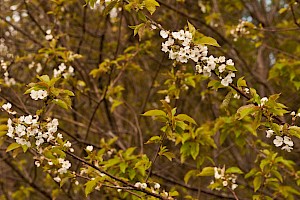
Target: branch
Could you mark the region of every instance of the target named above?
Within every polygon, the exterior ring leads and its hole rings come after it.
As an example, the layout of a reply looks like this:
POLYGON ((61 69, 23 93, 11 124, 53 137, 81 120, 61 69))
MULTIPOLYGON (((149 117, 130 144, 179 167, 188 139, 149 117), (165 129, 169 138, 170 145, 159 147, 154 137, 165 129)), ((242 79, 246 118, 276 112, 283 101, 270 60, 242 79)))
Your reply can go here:
POLYGON ((110 174, 107 172, 94 165, 72 153, 68 151, 63 151, 67 154, 77 160, 91 167, 100 172, 117 181, 124 184, 125 185, 130 187, 137 191, 139 191, 151 196, 155 197, 159 199, 166 200, 168 200, 169 199, 158 194, 154 193, 142 188, 137 187, 133 184, 126 181, 120 178, 110 174))

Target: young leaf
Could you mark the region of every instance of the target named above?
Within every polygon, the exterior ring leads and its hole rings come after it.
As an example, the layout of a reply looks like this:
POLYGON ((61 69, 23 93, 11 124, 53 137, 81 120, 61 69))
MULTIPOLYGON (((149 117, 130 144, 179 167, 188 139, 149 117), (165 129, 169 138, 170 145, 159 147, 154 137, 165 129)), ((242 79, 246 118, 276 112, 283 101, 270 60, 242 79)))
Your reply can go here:
POLYGON ((154 0, 146 0, 144 1, 145 7, 148 11, 149 11, 151 15, 155 12, 157 6, 158 7, 160 6, 158 2, 154 0))
POLYGON ((186 121, 194 124, 197 125, 197 124, 194 119, 189 116, 185 114, 179 114, 174 118, 182 121, 186 121))
POLYGON ((66 102, 59 99, 56 99, 52 100, 52 103, 56 104, 61 107, 67 110, 68 110, 68 106, 66 102))
POLYGON ((189 32, 193 33, 191 34, 194 35, 196 31, 196 30, 194 26, 188 21, 187 20, 189 32))
POLYGON ((166 116, 166 113, 164 111, 160 110, 152 110, 148 111, 141 115, 146 116, 166 116))
POLYGON ((243 106, 238 109, 236 115, 236 119, 240 120, 244 118, 246 116, 255 112, 259 110, 258 106, 257 106, 253 104, 249 104, 244 106, 243 106))
POLYGON ((92 181, 88 181, 85 185, 86 186, 85 189, 85 195, 88 196, 88 194, 89 194, 93 191, 96 186, 97 182, 96 180, 90 180, 92 181))
POLYGON ((226 172, 227 173, 232 173, 243 174, 243 172, 237 167, 231 167, 227 169, 226 172))
POLYGON ((260 187, 262 183, 262 177, 260 176, 256 176, 253 181, 254 191, 256 192, 260 187))
POLYGON ((191 145, 191 156, 192 156, 195 161, 199 153, 199 144, 195 142, 192 142, 191 145))
POLYGON ((206 167, 204 168, 203 168, 201 172, 198 174, 196 175, 199 176, 213 176, 214 174, 214 167, 206 167))
POLYGON ((240 87, 247 87, 247 84, 245 80, 244 81, 244 77, 240 77, 237 82, 237 86, 240 87))
POLYGON ((200 38, 197 38, 194 42, 195 44, 208 45, 219 47, 220 47, 220 46, 215 39, 210 37, 204 36, 200 38))
POLYGON ((185 184, 187 184, 189 180, 192 176, 196 176, 196 175, 198 171, 199 170, 191 170, 189 171, 185 174, 184 179, 185 184))
POLYGON ((50 79, 48 75, 44 75, 40 76, 37 76, 38 79, 43 82, 48 84, 50 81, 50 79))
POLYGON ((161 141, 161 136, 153 136, 144 144, 158 143, 161 141))
POLYGON ((18 148, 22 146, 21 145, 17 143, 13 143, 11 144, 7 147, 6 152, 8 152, 18 148))

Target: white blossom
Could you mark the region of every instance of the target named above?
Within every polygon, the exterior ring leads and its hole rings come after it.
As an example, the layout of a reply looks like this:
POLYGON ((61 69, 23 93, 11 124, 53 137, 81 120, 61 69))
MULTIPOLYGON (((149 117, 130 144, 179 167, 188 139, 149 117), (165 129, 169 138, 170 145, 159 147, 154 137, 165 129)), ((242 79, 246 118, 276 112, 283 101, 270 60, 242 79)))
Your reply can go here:
POLYGON ((72 144, 68 141, 63 145, 66 147, 70 148, 72 144))
POLYGON ((48 96, 48 94, 46 90, 31 90, 31 91, 30 95, 33 100, 43 99, 48 96))
POLYGON ((142 183, 141 186, 142 189, 146 189, 147 188, 147 184, 146 183, 142 183))
POLYGON ((264 97, 260 100, 261 102, 260 106, 266 105, 265 104, 268 100, 268 98, 267 97, 264 97))
POLYGON ((59 183, 61 180, 62 179, 58 176, 52 179, 56 180, 55 181, 59 183))
POLYGON ((274 134, 274 131, 270 129, 266 131, 266 137, 269 138, 274 134))
POLYGON ((159 183, 155 183, 154 185, 154 189, 160 189, 160 184, 159 183))
POLYGON ((87 145, 86 150, 90 152, 93 151, 93 146, 91 145, 89 146, 88 147, 87 145))
POLYGON ((281 146, 283 143, 283 138, 279 136, 275 136, 275 140, 274 138, 273 142, 277 148, 278 147, 281 146))
POLYGON ((40 167, 40 162, 39 161, 35 161, 35 165, 38 167, 40 167))
POLYGON ((161 37, 164 38, 164 39, 168 37, 169 31, 161 30, 160 33, 161 37))
POLYGON ((140 182, 136 182, 134 185, 135 187, 140 188, 141 187, 141 183, 140 182))
POLYGON ((226 65, 234 66, 234 64, 232 60, 233 59, 229 59, 226 61, 226 65))
POLYGON ((7 103, 3 105, 2 104, 2 108, 6 111, 9 111, 12 107, 11 103, 7 102, 9 103, 7 103))
POLYGON ((47 35, 46 34, 45 39, 49 41, 53 39, 53 35, 49 34, 50 35, 47 35))
POLYGON ((284 138, 283 142, 287 145, 291 147, 294 145, 294 144, 290 137, 286 136, 284 136, 284 138))
POLYGON ((139 188, 146 189, 147 188, 147 184, 146 183, 136 182, 134 186, 139 188))
POLYGON ((284 146, 280 149, 285 150, 288 152, 292 152, 290 151, 294 148, 288 145, 286 145, 284 146))
POLYGON ((236 184, 232 184, 231 189, 234 190, 239 186, 236 184))

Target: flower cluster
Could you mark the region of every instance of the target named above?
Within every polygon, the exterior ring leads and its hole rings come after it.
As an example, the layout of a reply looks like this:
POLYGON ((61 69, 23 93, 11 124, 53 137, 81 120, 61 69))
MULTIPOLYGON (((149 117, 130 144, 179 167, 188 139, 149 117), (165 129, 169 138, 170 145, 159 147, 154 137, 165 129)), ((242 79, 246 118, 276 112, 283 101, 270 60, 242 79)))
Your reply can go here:
POLYGON ((67 173, 67 171, 71 166, 71 165, 70 161, 66 160, 62 158, 60 158, 58 159, 59 163, 60 165, 61 163, 61 167, 62 168, 58 169, 58 173, 62 174, 67 173))
POLYGON ((67 67, 64 63, 61 63, 58 67, 58 69, 54 69, 54 77, 58 77, 62 75, 65 78, 67 78, 71 76, 74 76, 74 68, 71 66, 69 66, 68 70, 67 67))
POLYGON ((47 97, 48 96, 48 92, 45 90, 31 90, 30 95, 30 96, 33 100, 37 100, 41 99, 41 100, 47 97))
POLYGON ((136 182, 134 186, 138 188, 146 189, 147 187, 147 183, 136 182))
POLYGON ((8 46, 5 44, 5 40, 4 38, 0 38, 0 59, 3 60, 1 59, 6 59, 13 58, 14 56, 13 54, 9 52, 8 46))
POLYGON ((251 34, 250 33, 249 29, 248 31, 247 29, 247 25, 248 27, 249 22, 241 20, 240 20, 239 24, 235 27, 237 28, 231 30, 230 33, 234 38, 234 41, 236 41, 238 37, 245 35, 251 34))
POLYGON ((3 56, 8 53, 8 48, 5 43, 5 39, 3 38, 1 38, 0 41, 0 56, 3 56))
POLYGON ((212 55, 208 56, 208 50, 207 46, 193 43, 193 36, 191 32, 182 30, 178 32, 174 32, 170 33, 171 32, 165 30, 161 30, 160 34, 162 38, 167 39, 162 45, 162 51, 169 54, 169 58, 178 62, 186 63, 190 60, 196 63, 195 69, 197 73, 202 74, 206 76, 211 76, 212 72, 213 71, 217 72, 218 76, 221 80, 221 85, 228 86, 233 81, 232 78, 235 77, 235 73, 228 68, 234 68, 234 63, 231 59, 225 60, 227 59, 223 56, 216 58, 212 55))
POLYGON ((166 53, 169 53, 169 58, 173 60, 175 60, 182 63, 187 63, 189 59, 194 60, 192 61, 196 62, 200 61, 202 57, 206 57, 208 52, 208 50, 206 46, 200 45, 192 45, 192 35, 193 34, 188 31, 181 30, 178 32, 174 32, 170 33, 169 31, 161 30, 160 33, 161 37, 165 39, 169 38, 166 42, 162 43, 162 48, 161 50, 166 53))
POLYGON ((297 113, 294 111, 293 111, 289 114, 295 118, 298 117, 300 117, 300 113, 295 114, 297 113))
POLYGON ((216 58, 215 57, 211 55, 212 56, 202 58, 202 62, 197 64, 196 67, 196 72, 200 74, 202 73, 206 76, 211 76, 211 72, 214 70, 217 71, 221 80, 221 84, 225 86, 227 86, 231 83, 233 82, 233 78, 235 77, 235 73, 233 71, 227 70, 226 69, 227 66, 234 66, 234 62, 230 59, 226 60, 227 59, 223 56, 216 58), (224 74, 227 73, 227 75, 224 74))
POLYGON ((48 142, 49 142, 55 139, 54 134, 57 130, 58 125, 58 121, 57 119, 53 119, 49 121, 49 122, 45 124, 41 124, 38 120, 40 119, 37 115, 33 116, 32 115, 28 115, 26 116, 21 116, 18 118, 14 119, 14 121, 9 118, 7 122, 8 130, 7 134, 6 135, 11 138, 15 139, 16 143, 29 147, 33 146, 34 143, 36 147, 40 147, 43 143, 48 142))
POLYGON ((1 67, 4 71, 4 81, 7 86, 11 86, 16 84, 16 82, 14 78, 10 78, 9 75, 7 64, 7 63, 3 61, 5 60, 1 60, 0 63, 1 67))
MULTIPOLYGON (((287 152, 291 152, 291 151, 293 148, 294 144, 290 137, 286 136, 280 136, 276 135, 274 140, 273 141, 274 145, 277 147, 281 147, 282 150, 286 150, 287 152), (283 145, 285 146, 282 146, 283 145)), ((271 138, 273 136, 274 132, 272 129, 268 129, 266 132, 266 136, 267 138, 271 138)))
MULTIPOLYGON (((40 73, 42 70, 43 69, 41 63, 37 63, 36 66, 36 73, 40 73)), ((35 66, 35 62, 34 61, 32 62, 28 65, 29 69, 33 69, 35 66)))
POLYGON ((50 29, 46 31, 46 34, 45 39, 49 41, 50 41, 54 38, 52 34, 51 35, 51 30, 50 29))
POLYGON ((214 175, 215 181, 213 181, 212 180, 211 185, 216 183, 216 182, 220 184, 218 185, 222 187, 217 187, 214 189, 218 190, 221 190, 223 186, 224 187, 229 187, 233 190, 234 190, 239 186, 236 183, 237 176, 234 174, 226 174, 225 171, 225 166, 222 168, 218 167, 214 167, 214 175))
POLYGON ((264 98, 261 98, 259 106, 261 107, 265 105, 268 101, 268 98, 266 97, 262 97, 264 98))
POLYGON ((16 111, 11 110, 12 106, 12 104, 8 102, 6 104, 2 105, 2 108, 7 112, 10 114, 15 115, 16 113, 16 111))

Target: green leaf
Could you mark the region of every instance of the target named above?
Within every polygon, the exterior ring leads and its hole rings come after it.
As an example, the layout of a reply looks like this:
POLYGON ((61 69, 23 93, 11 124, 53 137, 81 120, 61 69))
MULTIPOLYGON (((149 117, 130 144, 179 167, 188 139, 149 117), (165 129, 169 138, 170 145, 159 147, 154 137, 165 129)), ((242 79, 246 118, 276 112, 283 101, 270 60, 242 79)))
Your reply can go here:
POLYGON ((25 91, 24 94, 28 94, 31 93, 32 90, 47 90, 48 89, 46 85, 43 86, 39 84, 33 84, 35 85, 25 91))
POLYGON ((169 196, 173 197, 174 196, 178 196, 180 194, 176 191, 170 191, 169 194, 169 196))
POLYGON ((256 176, 253 181, 254 191, 256 192, 260 187, 262 183, 262 177, 260 176, 256 176))
POLYGON ((240 120, 244 118, 244 117, 253 113, 259 110, 259 107, 253 104, 250 104, 243 106, 238 109, 236 115, 236 119, 240 120))
POLYGON ((66 183, 69 181, 70 177, 66 177, 62 178, 62 179, 60 183, 60 187, 61 187, 66 183))
POLYGON ((116 108, 124 103, 123 101, 115 100, 113 100, 113 103, 112 103, 110 111, 113 113, 116 108))
POLYGON ((171 152, 163 152, 161 155, 165 156, 168 160, 172 161, 173 158, 175 158, 175 155, 171 152))
POLYGON ((60 99, 56 99, 52 100, 52 103, 56 104, 61 107, 67 110, 69 109, 69 108, 66 102, 60 99))
POLYGON ((184 179, 185 184, 187 184, 189 180, 192 176, 196 176, 196 175, 198 171, 199 170, 191 170, 189 171, 185 174, 184 179))
POLYGON ((289 132, 291 135, 296 137, 300 139, 300 127, 296 126, 290 126, 289 128, 289 132))
POLYGON ((226 68, 226 70, 233 71, 237 71, 237 70, 234 66, 230 65, 227 65, 226 68))
POLYGON ((75 96, 75 95, 72 91, 68 90, 63 90, 59 93, 67 94, 69 96, 75 96))
POLYGON ((131 181, 132 180, 135 178, 136 174, 136 170, 130 168, 126 171, 128 172, 128 175, 131 181))
POLYGON ((219 80, 213 80, 215 79, 211 80, 208 84, 208 88, 212 88, 211 87, 215 89, 216 90, 220 88, 224 87, 219 80))
POLYGON ((151 15, 156 11, 156 7, 159 7, 160 6, 158 2, 154 0, 146 0, 144 1, 145 7, 148 11, 149 11, 151 15))
POLYGON ((13 143, 11 144, 7 147, 6 152, 8 152, 18 148, 22 146, 21 145, 17 143, 13 143))
POLYGON ((85 183, 85 187, 86 185, 85 190, 85 195, 88 196, 88 194, 89 194, 93 191, 97 184, 96 178, 95 180, 87 181, 89 182, 85 183))
POLYGON ((123 173, 125 173, 126 169, 128 166, 129 165, 125 162, 123 162, 118 166, 120 167, 120 171, 123 173))
POLYGON ((240 171, 242 170, 237 167, 231 167, 227 169, 226 172, 226 173, 230 173, 243 174, 243 171, 240 171))
POLYGON ((201 172, 198 174, 196 175, 199 176, 213 176, 214 174, 214 167, 206 167, 204 168, 203 168, 201 172))
POLYGON ((197 44, 205 45, 209 45, 213 46, 220 47, 220 46, 215 39, 210 37, 205 36, 200 38, 195 39, 194 43, 197 44))
POLYGON ((27 145, 23 145, 21 146, 22 148, 24 153, 26 153, 29 147, 27 145))
POLYGON ((247 179, 251 177, 257 173, 257 169, 254 168, 249 171, 251 172, 249 172, 245 175, 245 179, 247 179))
POLYGON ((54 77, 50 80, 49 85, 51 87, 55 85, 55 83, 62 77, 55 77, 57 78, 54 77))
POLYGON ((245 80, 244 81, 244 77, 240 77, 237 82, 237 86, 240 87, 247 87, 247 84, 245 80))
POLYGON ((166 113, 164 111, 160 110, 152 110, 148 111, 141 115, 146 116, 166 116, 166 113))
POLYGON ((275 170, 272 170, 271 173, 272 174, 279 180, 280 180, 281 184, 283 182, 283 178, 281 174, 279 174, 281 173, 275 170))
POLYGON ((280 14, 281 14, 287 11, 287 8, 285 7, 283 8, 282 8, 277 12, 280 14))
POLYGON ((196 31, 195 27, 188 21, 187 20, 188 25, 188 29, 190 33, 191 32, 193 36, 194 36, 194 35, 196 31))
POLYGON ((6 135, 7 133, 7 131, 0 131, 0 137, 2 137, 6 135))
POLYGON ((161 141, 161 136, 153 136, 144 144, 158 143, 161 141))
MULTIPOLYGON (((147 20, 146 16, 145 15, 142 11, 140 11, 136 14, 138 14, 138 18, 142 20, 144 22, 148 21, 147 20)), ((125 51, 124 51, 125 53, 127 52, 125 51)))
POLYGON ((7 131, 8 129, 7 125, 2 125, 4 124, 0 125, 0 131, 7 131))
POLYGON ((37 76, 38 79, 43 82, 49 84, 50 83, 50 79, 48 75, 43 75, 41 76, 37 76))
POLYGON ((186 121, 191 123, 197 125, 197 124, 194 119, 189 116, 185 114, 179 114, 174 118, 182 121, 186 121))
POLYGON ((189 145, 191 145, 191 156, 192 156, 195 161, 199 153, 199 143, 193 142, 189 145))

